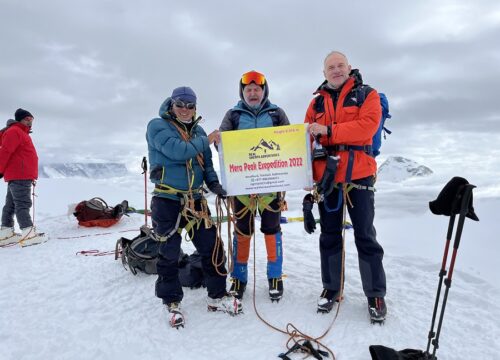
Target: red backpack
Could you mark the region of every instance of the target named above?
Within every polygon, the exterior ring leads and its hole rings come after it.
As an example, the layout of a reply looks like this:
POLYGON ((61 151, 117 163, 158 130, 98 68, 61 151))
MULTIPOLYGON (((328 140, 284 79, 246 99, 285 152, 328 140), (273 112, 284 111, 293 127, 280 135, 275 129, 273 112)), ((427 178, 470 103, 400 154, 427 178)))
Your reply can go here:
POLYGON ((123 214, 125 214, 128 208, 128 203, 126 200, 112 208, 101 198, 96 197, 86 201, 82 201, 77 205, 73 214, 77 219, 79 225, 87 227, 109 227, 115 224, 119 221, 123 214))

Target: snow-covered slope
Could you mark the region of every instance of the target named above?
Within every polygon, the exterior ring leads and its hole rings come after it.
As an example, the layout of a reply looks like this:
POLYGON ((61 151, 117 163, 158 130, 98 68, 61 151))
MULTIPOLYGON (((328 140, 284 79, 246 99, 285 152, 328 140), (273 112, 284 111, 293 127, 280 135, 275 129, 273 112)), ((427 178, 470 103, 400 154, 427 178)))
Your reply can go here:
MULTIPOLYGON (((118 237, 134 238, 145 218, 140 215, 125 216, 116 227, 108 229, 79 229, 74 218, 66 216, 67 204, 99 195, 112 205, 126 198, 135 208, 142 208, 144 203, 143 176, 107 180, 69 179, 41 179, 37 185, 36 221, 39 228, 52 237, 47 243, 27 248, 0 248, 0 360, 33 359, 277 359, 277 355, 285 350, 287 336, 271 329, 258 319, 254 309, 252 291, 254 280, 251 256, 249 289, 243 301, 244 314, 234 317, 206 311, 206 289, 186 290, 183 305, 186 316, 186 327, 176 331, 169 327, 161 301, 154 296, 155 276, 132 276, 113 256, 87 257, 75 254, 82 250, 113 250, 118 237)), ((351 230, 346 233, 346 289, 337 320, 322 341, 334 351, 338 360, 365 360, 370 358, 368 348, 369 344, 381 344, 399 349, 407 347, 425 349, 445 240, 448 217, 431 215, 425 208, 444 184, 431 186, 412 187, 410 191, 402 192, 404 185, 390 188, 382 183, 377 194, 377 212, 376 223, 378 238, 385 249, 384 261, 388 282, 387 299, 389 314, 384 326, 370 326, 359 276, 357 255, 351 230), (413 212, 413 205, 422 211, 413 212)), ((500 200, 478 197, 474 203, 480 222, 466 221, 456 264, 437 355, 440 360, 471 359, 494 360, 500 352, 500 311, 496 259, 499 250, 497 217, 500 200)), ((316 301, 321 289, 318 242, 319 232, 309 236, 298 221, 282 225, 284 244, 285 295, 280 303, 270 303, 267 297, 266 258, 263 236, 259 233, 256 239, 256 283, 255 302, 257 310, 268 321, 282 330, 290 322, 312 337, 321 336, 332 321, 334 314, 316 314, 316 301)), ((284 215, 288 217, 300 216, 303 191, 287 192, 288 211, 284 215)), ((193 251, 192 243, 183 242, 184 251, 193 251)), ((291 359, 302 359, 304 355, 294 354, 291 359)), ((1 184, 0 194, 5 194, 5 185, 1 184)), ((222 233, 227 245, 225 226, 222 233)))
POLYGON ((414 161, 400 156, 391 156, 384 161, 380 166, 378 172, 378 176, 381 180, 394 182, 398 182, 414 177, 424 177, 433 174, 433 171, 429 168, 414 161))
POLYGON ((127 176, 128 172, 125 164, 119 163, 51 163, 49 164, 41 164, 39 167, 39 177, 44 178, 56 178, 79 177, 98 179, 127 176))

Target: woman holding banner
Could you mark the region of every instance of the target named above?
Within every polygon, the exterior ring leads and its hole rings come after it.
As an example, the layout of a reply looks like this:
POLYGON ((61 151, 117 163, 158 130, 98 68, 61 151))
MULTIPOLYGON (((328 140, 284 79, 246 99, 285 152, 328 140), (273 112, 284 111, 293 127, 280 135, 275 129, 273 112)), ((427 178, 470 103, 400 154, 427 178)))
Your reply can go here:
POLYGON ((148 125, 146 134, 151 172, 149 177, 155 186, 151 203, 153 228, 156 240, 161 242, 157 267, 158 277, 155 290, 156 296, 162 299, 169 313, 171 326, 177 328, 184 325, 184 318, 180 308, 183 292, 178 276, 178 262, 180 251, 182 228, 186 231, 200 255, 208 293, 207 303, 209 311, 222 311, 234 315, 242 312, 241 302, 226 292, 226 272, 222 246, 217 252, 217 258, 213 262, 212 255, 216 246, 216 228, 212 222, 202 187, 204 182, 213 193, 223 196, 225 192, 220 184, 212 163, 212 156, 209 145, 219 140, 219 134, 217 130, 207 135, 199 124, 201 117, 196 117, 196 95, 190 87, 178 87, 161 105, 158 117, 151 120, 148 125))

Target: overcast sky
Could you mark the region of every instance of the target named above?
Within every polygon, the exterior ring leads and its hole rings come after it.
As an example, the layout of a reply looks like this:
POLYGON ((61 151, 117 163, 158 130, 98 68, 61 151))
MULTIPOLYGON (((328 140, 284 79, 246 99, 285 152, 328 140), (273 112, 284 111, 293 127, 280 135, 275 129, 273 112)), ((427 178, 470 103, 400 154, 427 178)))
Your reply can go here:
POLYGON ((35 117, 33 137, 42 162, 61 161, 134 161, 146 154, 145 129, 149 120, 157 115, 160 105, 176 86, 191 86, 198 95, 198 112, 204 119, 203 127, 209 132, 218 127, 223 116, 238 100, 238 82, 242 73, 254 69, 266 74, 270 87, 270 99, 286 111, 292 123, 301 123, 312 93, 323 80, 322 69, 324 56, 331 50, 340 50, 347 55, 352 66, 360 69, 365 82, 388 96, 393 117, 387 125, 394 132, 383 145, 383 155, 404 155, 432 167, 450 166, 468 168, 467 162, 476 171, 498 173, 500 166, 500 95, 497 89, 500 79, 500 4, 499 0, 415 1, 313 1, 273 0, 248 2, 232 1, 126 1, 110 0, 40 1, 0 0, 0 118, 7 121, 18 107, 28 109, 35 117))

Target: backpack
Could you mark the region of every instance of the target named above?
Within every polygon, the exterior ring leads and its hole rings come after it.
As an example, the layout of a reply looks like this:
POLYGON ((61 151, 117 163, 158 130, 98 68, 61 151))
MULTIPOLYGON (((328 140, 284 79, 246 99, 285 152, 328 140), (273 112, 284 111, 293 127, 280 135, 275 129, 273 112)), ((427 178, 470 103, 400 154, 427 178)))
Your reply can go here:
POLYGON ((385 123, 386 119, 390 119, 392 117, 389 113, 389 105, 387 97, 384 93, 379 93, 381 107, 382 109, 381 121, 380 122, 379 127, 376 132, 372 139, 372 151, 374 158, 380 154, 380 148, 382 144, 382 131, 383 133, 384 141, 386 138, 386 134, 391 134, 391 131, 385 127, 385 123))
POLYGON ((150 228, 143 226, 140 229, 140 234, 133 239, 121 238, 117 241, 115 249, 115 261, 120 256, 123 265, 125 269, 129 269, 134 275, 137 275, 138 271, 148 274, 157 274, 156 265, 158 261, 158 257, 160 242, 156 241, 150 228))
POLYGON ((103 227, 109 227, 117 223, 128 208, 128 202, 125 200, 114 207, 110 207, 102 198, 97 197, 78 203, 73 214, 77 218, 79 226, 92 227, 96 226, 103 227))
MULTIPOLYGON (((239 111, 231 110, 230 116, 230 120, 234 130, 238 130, 239 122, 241 114, 239 111)), ((272 120, 273 127, 274 126, 278 126, 280 119, 278 111, 278 109, 276 109, 268 112, 272 120)))
MULTIPOLYGON (((141 226, 139 235, 131 240, 123 237, 117 241, 115 251, 115 261, 120 256, 124 268, 130 270, 135 276, 139 272, 147 274, 157 274, 157 270, 156 266, 159 258, 159 250, 161 242, 156 241, 151 229, 145 226, 141 226)), ((190 289, 198 288, 205 285, 201 262, 201 257, 196 250, 192 255, 185 254, 181 248, 179 259, 179 280, 182 286, 192 288, 190 289)))
MULTIPOLYGON (((387 134, 393 133, 385 127, 385 121, 392 117, 389 113, 389 105, 387 97, 384 93, 378 93, 380 98, 380 102, 382 110, 381 120, 378 128, 372 139, 372 151, 371 155, 375 157, 379 155, 382 142, 382 131, 385 140, 387 134)), ((366 95, 367 90, 372 89, 366 85, 362 85, 352 89, 351 92, 355 92, 355 96, 357 99, 357 106, 360 107, 363 105, 366 95)), ((316 97, 314 102, 313 107, 316 112, 321 113, 325 111, 324 106, 324 99, 322 95, 316 97)))
POLYGON ((10 119, 6 122, 6 126, 4 128, 0 129, 0 148, 2 144, 2 139, 4 134, 9 127, 13 124, 17 122, 16 121, 12 119, 10 119))

